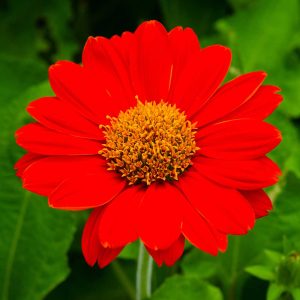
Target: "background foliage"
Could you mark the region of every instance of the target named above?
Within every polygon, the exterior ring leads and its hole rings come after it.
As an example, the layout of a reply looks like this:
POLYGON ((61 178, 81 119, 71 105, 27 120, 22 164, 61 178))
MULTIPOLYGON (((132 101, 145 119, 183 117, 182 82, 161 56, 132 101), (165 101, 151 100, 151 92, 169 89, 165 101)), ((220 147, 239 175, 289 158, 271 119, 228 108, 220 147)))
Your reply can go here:
POLYGON ((279 299, 300 300, 300 145, 299 141, 300 99, 300 0, 158 0, 154 1, 122 0, 104 1, 90 0, 27 0, 5 0, 0 2, 0 252, 0 299, 24 300, 99 299, 125 300, 134 298, 134 281, 137 250, 135 243, 125 249, 118 260, 103 270, 88 267, 83 259, 80 248, 80 237, 87 213, 74 213, 58 211, 48 208, 46 200, 23 190, 19 181, 14 174, 13 165, 23 152, 14 143, 14 131, 29 120, 24 110, 29 101, 52 93, 47 82, 47 66, 59 59, 68 59, 80 62, 80 54, 88 35, 110 36, 128 30, 133 31, 140 22, 147 19, 159 19, 170 29, 175 25, 190 26, 197 32, 203 46, 214 43, 221 43, 232 47, 234 60, 230 72, 230 77, 252 70, 266 70, 269 75, 267 81, 281 86, 285 101, 269 120, 281 129, 284 137, 283 143, 271 155, 281 166, 283 175, 278 185, 268 190, 276 207, 269 217, 258 221, 255 228, 248 236, 231 237, 228 252, 215 258, 188 247, 183 258, 172 268, 155 268, 153 282, 153 300, 201 299, 218 300, 279 299))

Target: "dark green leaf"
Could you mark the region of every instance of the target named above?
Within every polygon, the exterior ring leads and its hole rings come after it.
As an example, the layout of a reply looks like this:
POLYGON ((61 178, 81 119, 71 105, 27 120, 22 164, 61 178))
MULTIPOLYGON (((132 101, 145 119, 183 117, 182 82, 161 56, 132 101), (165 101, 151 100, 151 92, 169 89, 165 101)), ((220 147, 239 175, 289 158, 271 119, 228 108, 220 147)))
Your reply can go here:
POLYGON ((185 276, 176 275, 167 279, 155 292, 151 298, 151 300, 183 300, 200 299, 219 300, 223 299, 221 292, 218 288, 204 281, 199 280, 198 278, 185 276))
POLYGON ((56 0, 42 1, 34 0, 28 1, 12 0, 8 2, 0 12, 1 19, 0 26, 1 43, 6 46, 0 48, 0 53, 8 53, 17 57, 22 57, 22 59, 33 58, 37 61, 39 57, 47 56, 45 57, 48 61, 50 55, 55 54, 61 59, 66 59, 73 55, 76 48, 72 34, 70 21, 71 15, 71 1, 62 1, 56 0))
POLYGON ((293 296, 294 300, 300 300, 300 288, 292 288, 290 291, 290 292, 292 295, 293 296))
POLYGON ((25 115, 24 107, 30 100, 51 93, 48 83, 36 86, 19 95, 16 99, 10 102, 6 107, 2 106, 0 113, 0 117, 2 124, 0 135, 0 160, 1 164, 0 183, 0 277, 0 299, 40 300, 60 282, 65 279, 69 272, 66 254, 71 243, 75 229, 75 218, 71 213, 50 209, 45 198, 34 195, 22 189, 20 180, 14 174, 13 166, 21 152, 16 146, 14 140, 14 131, 24 123, 25 115))
POLYGON ((160 0, 165 19, 167 24, 170 29, 176 26, 190 27, 198 33, 201 42, 204 33, 209 33, 213 32, 213 25, 215 21, 219 18, 224 15, 228 7, 225 1, 220 0, 212 1, 182 0, 160 0))
POLYGON ((4 106, 9 105, 11 100, 14 98, 19 97, 20 103, 22 103, 22 93, 30 86, 39 83, 43 80, 47 80, 47 71, 46 67, 42 64, 38 62, 32 60, 28 60, 20 58, 16 58, 12 56, 8 55, 4 55, 0 54, 0 79, 1 83, 0 90, 0 96, 1 110, 3 110, 4 106))
POLYGON ((263 280, 271 281, 275 279, 275 277, 274 270, 270 269, 268 266, 260 265, 252 265, 254 266, 250 266, 245 269, 248 273, 257 277, 263 280))
POLYGON ((119 256, 119 258, 126 259, 130 259, 134 260, 137 259, 139 250, 139 241, 138 241, 131 243, 126 246, 122 251, 119 256))
POLYGON ((270 284, 267 294, 267 300, 278 300, 281 294, 285 291, 285 287, 278 285, 274 283, 270 284))
POLYGON ((207 279, 213 276, 217 271, 218 266, 217 266, 215 258, 211 256, 205 255, 202 256, 200 250, 194 248, 191 252, 184 257, 182 262, 181 265, 185 273, 194 275, 201 279, 207 279))

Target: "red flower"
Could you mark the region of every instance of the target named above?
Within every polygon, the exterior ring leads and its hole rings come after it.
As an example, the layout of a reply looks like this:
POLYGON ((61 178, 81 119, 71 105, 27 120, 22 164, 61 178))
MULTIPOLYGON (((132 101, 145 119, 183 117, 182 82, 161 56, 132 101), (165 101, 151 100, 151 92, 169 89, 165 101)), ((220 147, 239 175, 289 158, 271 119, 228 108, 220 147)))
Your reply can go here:
POLYGON ((277 182, 280 169, 265 155, 281 141, 280 132, 273 126, 263 121, 278 105, 283 98, 277 94, 280 88, 270 85, 262 85, 267 74, 259 71, 242 75, 220 86, 230 66, 231 54, 228 48, 218 45, 200 49, 197 37, 191 29, 175 28, 168 33, 162 25, 155 21, 148 21, 139 26, 135 33, 125 32, 122 36, 89 38, 83 52, 82 65, 64 61, 59 62, 49 68, 50 83, 56 96, 38 99, 28 106, 28 111, 37 122, 25 126, 17 131, 17 143, 29 152, 16 165, 17 175, 22 177, 24 189, 49 197, 49 206, 60 209, 77 210, 93 208, 84 230, 82 241, 83 252, 88 264, 94 265, 97 260, 101 268, 116 257, 124 246, 140 238, 157 263, 171 265, 182 255, 185 238, 198 248, 213 255, 227 248, 227 234, 244 234, 254 226, 255 219, 266 215, 272 207, 271 201, 262 189, 277 182))

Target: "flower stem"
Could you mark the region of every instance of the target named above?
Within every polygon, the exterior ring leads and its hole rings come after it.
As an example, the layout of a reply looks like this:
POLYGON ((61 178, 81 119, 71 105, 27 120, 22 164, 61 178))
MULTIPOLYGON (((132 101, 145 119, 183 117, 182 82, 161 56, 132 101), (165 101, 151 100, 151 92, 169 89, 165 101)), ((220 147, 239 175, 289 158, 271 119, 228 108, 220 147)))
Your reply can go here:
POLYGON ((137 265, 136 282, 136 300, 144 300, 150 298, 151 294, 152 273, 153 261, 151 257, 145 249, 145 248, 142 242, 140 242, 139 253, 137 265))

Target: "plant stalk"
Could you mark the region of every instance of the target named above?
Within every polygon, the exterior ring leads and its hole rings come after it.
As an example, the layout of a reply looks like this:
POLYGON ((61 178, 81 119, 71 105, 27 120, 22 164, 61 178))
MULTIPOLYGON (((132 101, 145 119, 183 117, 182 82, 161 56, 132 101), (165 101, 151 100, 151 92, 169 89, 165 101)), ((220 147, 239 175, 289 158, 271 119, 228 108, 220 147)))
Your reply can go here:
POLYGON ((142 300, 149 299, 151 295, 152 274, 153 266, 153 262, 152 258, 148 253, 145 248, 142 242, 140 242, 139 251, 138 261, 137 263, 136 284, 136 300, 142 300))

